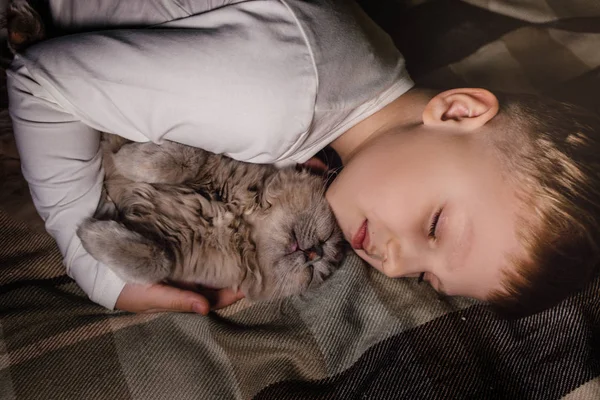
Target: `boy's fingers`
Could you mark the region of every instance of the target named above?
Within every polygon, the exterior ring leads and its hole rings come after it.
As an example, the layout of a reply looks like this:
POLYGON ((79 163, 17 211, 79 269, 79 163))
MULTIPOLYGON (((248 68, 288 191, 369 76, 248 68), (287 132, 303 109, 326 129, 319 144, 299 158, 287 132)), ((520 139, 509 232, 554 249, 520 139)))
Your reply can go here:
POLYGON ((165 285, 156 285, 152 288, 155 288, 152 300, 153 304, 152 308, 161 309, 178 312, 193 312, 205 315, 209 312, 209 303, 205 297, 195 292, 180 289, 165 285))
POLYGON ((211 309, 219 309, 227 306, 232 304, 245 297, 241 291, 235 291, 231 289, 222 289, 216 292, 215 301, 211 305, 211 309))
POLYGON ((166 311, 185 312, 193 312, 205 315, 209 312, 210 308, 208 300, 200 294, 192 291, 184 290, 161 284, 149 285, 151 286, 127 284, 124 288, 119 297, 116 304, 116 308, 131 312, 162 312, 166 311))
POLYGON ((212 289, 199 287, 198 289, 199 293, 207 299, 210 305, 210 309, 219 309, 227 306, 234 303, 244 297, 244 294, 240 291, 235 291, 230 288, 220 289, 212 289))
POLYGON ((244 294, 240 291, 235 291, 231 289, 211 290, 205 289, 200 293, 191 290, 187 290, 163 284, 145 285, 139 285, 127 284, 121 293, 117 301, 116 308, 127 311, 152 313, 157 312, 192 312, 204 315, 208 314, 211 309, 216 309, 225 307, 243 298, 244 294))

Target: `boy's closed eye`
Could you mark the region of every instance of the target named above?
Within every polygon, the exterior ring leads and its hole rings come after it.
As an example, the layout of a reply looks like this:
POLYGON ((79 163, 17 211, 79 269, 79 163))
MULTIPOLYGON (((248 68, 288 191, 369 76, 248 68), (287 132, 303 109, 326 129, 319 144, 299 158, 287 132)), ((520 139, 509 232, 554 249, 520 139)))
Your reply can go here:
POLYGON ((428 237, 433 240, 437 240, 437 229, 439 221, 443 211, 443 208, 439 208, 433 215, 429 224, 428 237))

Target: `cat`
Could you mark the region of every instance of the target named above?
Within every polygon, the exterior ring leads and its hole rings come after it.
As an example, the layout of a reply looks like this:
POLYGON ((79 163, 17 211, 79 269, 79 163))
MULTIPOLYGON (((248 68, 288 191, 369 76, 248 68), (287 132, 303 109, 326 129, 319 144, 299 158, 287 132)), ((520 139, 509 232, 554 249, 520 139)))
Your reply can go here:
POLYGON ((108 266, 126 282, 148 284, 167 280, 193 282, 207 287, 240 289, 250 301, 275 299, 301 293, 319 285, 336 269, 343 257, 343 237, 324 195, 325 183, 322 178, 307 171, 290 167, 279 169, 274 166, 245 163, 199 149, 168 141, 161 144, 128 142, 114 135, 104 134, 102 142, 105 179, 103 199, 94 217, 83 222, 77 232, 85 249, 95 258, 108 266))

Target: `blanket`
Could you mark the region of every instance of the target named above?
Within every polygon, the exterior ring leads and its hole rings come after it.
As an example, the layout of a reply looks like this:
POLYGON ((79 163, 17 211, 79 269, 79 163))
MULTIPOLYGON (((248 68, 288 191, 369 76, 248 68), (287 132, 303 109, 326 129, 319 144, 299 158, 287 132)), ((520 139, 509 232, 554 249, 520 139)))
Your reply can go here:
MULTIPOLYGON (((142 315, 107 310, 90 302, 65 272, 59 252, 34 213, 18 167, 18 160, 10 136, 10 125, 0 124, 0 361, 0 399, 432 399, 600 399, 600 279, 549 310, 518 320, 501 320, 484 305, 468 299, 442 297, 414 279, 389 279, 350 254, 339 271, 311 294, 251 305, 244 300, 208 316, 169 313, 142 315)), ((589 0, 467 0, 365 0, 360 3, 390 34, 406 58, 409 71, 417 83, 433 87, 474 86, 513 91, 538 93, 570 101, 600 112, 600 2, 589 0)), ((0 108, 6 109, 4 86, 0 84, 0 108)))

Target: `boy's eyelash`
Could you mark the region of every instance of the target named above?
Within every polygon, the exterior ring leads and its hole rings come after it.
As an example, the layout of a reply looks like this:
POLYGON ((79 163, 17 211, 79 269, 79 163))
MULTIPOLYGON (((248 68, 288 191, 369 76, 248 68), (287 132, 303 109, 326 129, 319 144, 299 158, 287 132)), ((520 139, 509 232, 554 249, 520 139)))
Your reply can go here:
POLYGON ((433 216, 429 231, 429 236, 430 238, 434 238, 436 237, 436 233, 437 225, 439 221, 442 211, 442 209, 439 209, 433 216))

